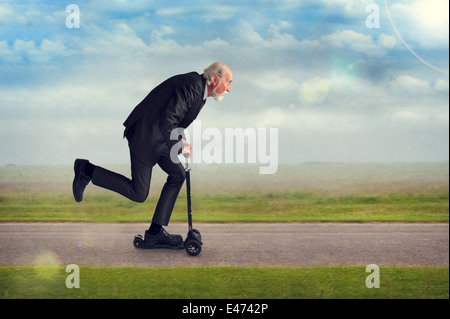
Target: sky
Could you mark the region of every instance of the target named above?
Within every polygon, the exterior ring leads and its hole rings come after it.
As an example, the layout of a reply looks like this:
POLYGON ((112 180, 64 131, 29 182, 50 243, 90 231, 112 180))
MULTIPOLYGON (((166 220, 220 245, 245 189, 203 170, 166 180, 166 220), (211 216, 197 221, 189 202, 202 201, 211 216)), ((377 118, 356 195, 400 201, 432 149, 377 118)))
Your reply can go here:
POLYGON ((129 154, 122 124, 134 107, 158 84, 172 75, 195 71, 199 73, 212 62, 223 61, 234 71, 231 90, 219 104, 210 97, 198 118, 202 129, 214 128, 224 133, 226 128, 259 129, 277 128, 278 163, 333 162, 390 162, 449 161, 449 2, 445 0, 345 0, 167 1, 123 0, 11 1, 0 0, 0 165, 71 165, 75 158, 86 158, 99 165, 129 163, 129 154), (70 3, 79 7, 79 28, 73 28, 75 11, 65 10, 70 3))

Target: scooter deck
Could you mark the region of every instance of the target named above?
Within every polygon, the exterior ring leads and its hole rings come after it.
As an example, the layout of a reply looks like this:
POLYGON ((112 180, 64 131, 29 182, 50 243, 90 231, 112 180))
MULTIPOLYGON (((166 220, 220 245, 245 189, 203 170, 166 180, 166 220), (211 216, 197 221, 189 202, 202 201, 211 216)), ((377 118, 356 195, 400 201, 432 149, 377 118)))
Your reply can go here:
POLYGON ((158 244, 154 245, 145 245, 145 244, 139 247, 141 249, 166 249, 177 250, 181 250, 185 249, 184 244, 184 242, 179 243, 181 244, 175 246, 173 245, 158 244))
POLYGON ((134 245, 136 248, 143 249, 163 249, 180 250, 185 249, 184 242, 185 241, 182 241, 177 245, 159 244, 155 244, 151 245, 145 244, 145 241, 142 235, 136 235, 134 241, 134 245), (138 244, 137 246, 136 242, 137 240, 138 244))

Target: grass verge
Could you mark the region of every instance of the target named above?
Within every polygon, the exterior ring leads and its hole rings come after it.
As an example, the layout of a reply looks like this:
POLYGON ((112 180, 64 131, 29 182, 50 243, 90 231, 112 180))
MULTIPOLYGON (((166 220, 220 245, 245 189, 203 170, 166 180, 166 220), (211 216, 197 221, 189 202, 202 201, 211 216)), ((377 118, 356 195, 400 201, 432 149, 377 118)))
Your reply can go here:
POLYGON ((80 288, 67 289, 65 279, 69 276, 64 267, 52 266, 2 266, 0 270, 0 299, 32 298, 77 299, 99 298, 104 299, 114 298, 123 299, 134 298, 159 299, 320 299, 449 299, 449 268, 441 267, 380 267, 380 288, 366 288, 366 279, 369 274, 365 272, 364 266, 296 268, 212 267, 184 268, 149 268, 115 267, 101 268, 80 266, 80 288))
MULTIPOLYGON (((449 222, 449 203, 448 162, 435 163, 314 163, 294 165, 280 165, 276 174, 259 174, 258 165, 212 165, 194 164, 192 175, 192 203, 195 222, 449 222)), ((153 171, 149 197, 144 204, 135 203, 112 192, 90 185, 86 189, 84 200, 80 204, 74 201, 72 194, 73 166, 9 166, 0 168, 0 222, 59 221, 90 222, 148 222, 151 218, 167 175, 160 168, 153 171)), ((183 187, 174 209, 171 221, 186 221, 186 195, 183 187)), ((129 165, 105 167, 129 177, 129 165)))
MULTIPOLYGON (((412 195, 406 194, 380 195, 321 195, 312 193, 283 191, 279 192, 215 195, 194 194, 192 207, 196 222, 449 222, 449 193, 421 194, 412 195)), ((86 194, 84 201, 76 204, 70 194, 38 193, 27 194, 5 193, 0 196, 0 222, 53 221, 96 222, 148 222, 156 206, 157 198, 150 198, 143 204, 131 202, 114 193, 103 194, 86 194)), ((186 195, 181 193, 174 209, 171 221, 186 221, 186 195)))

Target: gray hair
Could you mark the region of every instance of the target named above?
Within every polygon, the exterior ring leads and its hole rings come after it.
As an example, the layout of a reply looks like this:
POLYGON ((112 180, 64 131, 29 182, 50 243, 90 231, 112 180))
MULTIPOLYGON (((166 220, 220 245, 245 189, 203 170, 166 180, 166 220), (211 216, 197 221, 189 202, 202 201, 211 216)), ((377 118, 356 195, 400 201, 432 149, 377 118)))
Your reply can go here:
POLYGON ((215 62, 206 68, 204 70, 203 76, 205 77, 207 81, 207 85, 210 85, 212 82, 213 75, 217 74, 220 79, 224 74, 226 71, 226 67, 224 63, 220 62, 215 62))

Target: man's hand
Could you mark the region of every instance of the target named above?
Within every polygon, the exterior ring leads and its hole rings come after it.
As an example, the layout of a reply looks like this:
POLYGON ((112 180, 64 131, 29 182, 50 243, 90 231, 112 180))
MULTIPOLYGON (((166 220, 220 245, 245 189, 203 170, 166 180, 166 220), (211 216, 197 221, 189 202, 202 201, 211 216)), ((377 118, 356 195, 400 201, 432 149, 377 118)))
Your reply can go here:
POLYGON ((183 147, 182 151, 182 155, 187 158, 190 158, 192 155, 192 144, 189 144, 186 140, 182 139, 183 147))

